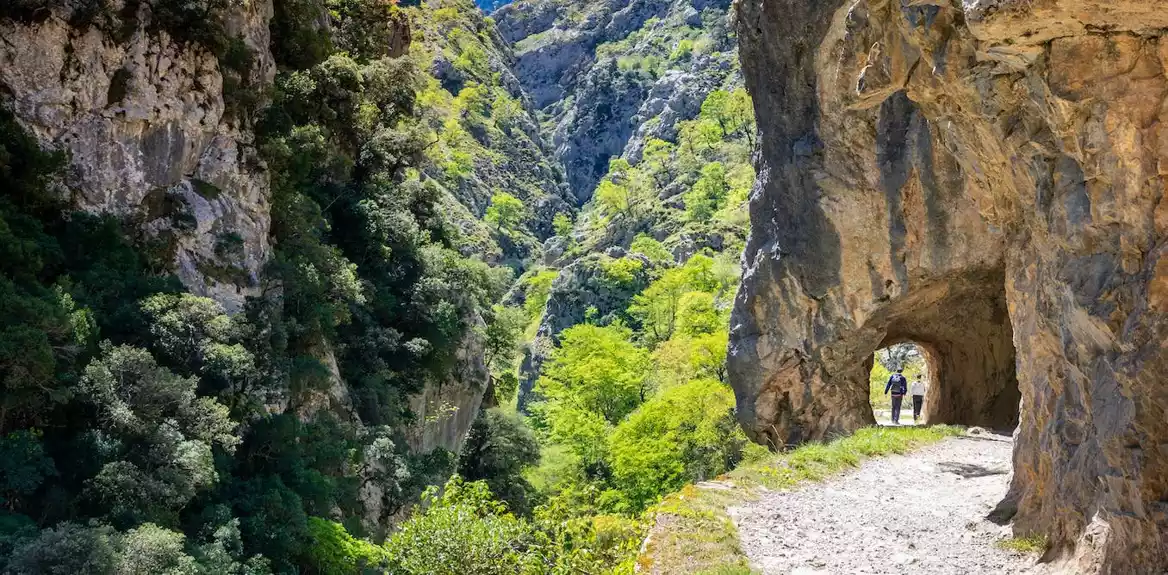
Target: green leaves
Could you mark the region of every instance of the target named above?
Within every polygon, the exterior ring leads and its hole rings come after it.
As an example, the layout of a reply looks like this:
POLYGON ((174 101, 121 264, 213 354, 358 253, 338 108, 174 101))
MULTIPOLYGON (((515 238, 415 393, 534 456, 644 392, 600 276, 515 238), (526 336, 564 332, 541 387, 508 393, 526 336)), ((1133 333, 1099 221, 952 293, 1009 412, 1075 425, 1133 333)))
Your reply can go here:
POLYGON ((734 398, 732 391, 722 382, 707 379, 688 382, 665 390, 654 396, 615 428, 609 440, 612 466, 615 481, 631 511, 638 511, 653 503, 661 496, 677 490, 687 483, 710 479, 731 469, 740 458, 745 439, 738 427, 733 414, 734 398))
POLYGON ((509 234, 514 233, 527 217, 526 208, 521 200, 504 192, 499 192, 492 196, 490 205, 486 211, 484 220, 496 227, 496 231, 501 233, 505 232, 509 234))
POLYGON ((484 482, 466 483, 456 476, 440 491, 432 487, 424 496, 422 510, 402 524, 385 544, 392 561, 389 573, 396 575, 511 575, 525 572, 524 567, 530 559, 523 550, 531 536, 530 526, 506 512, 502 505, 494 501, 484 482))
POLYGON ((20 430, 0 439, 0 507, 13 508, 20 508, 20 498, 34 493, 46 478, 57 475, 54 463, 45 453, 41 440, 41 435, 38 431, 20 430))

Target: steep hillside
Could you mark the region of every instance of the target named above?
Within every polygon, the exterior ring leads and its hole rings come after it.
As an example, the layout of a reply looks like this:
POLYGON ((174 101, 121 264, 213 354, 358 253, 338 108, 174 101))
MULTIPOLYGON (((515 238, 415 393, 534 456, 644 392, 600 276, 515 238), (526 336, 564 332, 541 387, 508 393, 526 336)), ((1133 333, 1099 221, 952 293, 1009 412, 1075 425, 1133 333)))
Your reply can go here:
POLYGON ((414 49, 411 57, 430 73, 418 96, 418 107, 431 134, 422 171, 457 202, 447 204, 471 242, 467 247, 492 262, 503 261, 522 271, 528 258, 538 259, 540 242, 553 234, 553 221, 555 214, 575 212, 560 165, 551 155, 525 93, 511 70, 513 59, 509 46, 469 0, 437 0, 404 10, 412 16, 414 49), (512 230, 483 222, 493 197, 502 193, 522 201, 523 211, 512 230))
POLYGON ((732 88, 741 83, 734 37, 727 21, 729 3, 679 0, 607 0, 591 1, 555 0, 522 0, 502 7, 493 14, 503 38, 515 44, 515 74, 540 112, 557 157, 564 166, 571 189, 580 205, 589 200, 600 178, 608 171, 609 157, 618 156, 636 162, 650 138, 676 139, 678 121, 695 117, 707 94, 718 88, 732 88))
POLYGON ((382 0, 234 2, 23 0, 0 7, 0 250, 0 461, 0 572, 123 572, 140 561, 148 572, 331 572, 323 541, 346 530, 379 539, 428 484, 445 482, 490 382, 485 354, 499 318, 493 304, 550 233, 556 212, 571 212, 561 171, 549 160, 537 125, 509 68, 510 51, 471 3, 434 3, 401 10, 382 0))

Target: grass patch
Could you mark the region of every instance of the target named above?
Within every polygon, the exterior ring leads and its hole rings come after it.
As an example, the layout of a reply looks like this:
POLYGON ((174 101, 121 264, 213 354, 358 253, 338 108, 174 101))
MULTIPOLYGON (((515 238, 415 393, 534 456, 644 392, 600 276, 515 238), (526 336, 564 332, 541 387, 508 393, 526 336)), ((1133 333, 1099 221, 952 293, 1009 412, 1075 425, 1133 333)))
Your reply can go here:
POLYGON ((1047 543, 1047 538, 1044 536, 1027 536, 1025 537, 1014 537, 997 541, 996 545, 1000 548, 1024 554, 1040 554, 1046 551, 1047 543))
POLYGON ((806 482, 817 481, 858 466, 867 457, 904 453, 916 448, 963 433, 961 427, 940 425, 931 427, 864 428, 852 435, 824 443, 809 443, 790 451, 744 463, 712 484, 691 485, 667 497, 650 511, 656 519, 646 545, 638 560, 641 572, 655 574, 694 573, 705 575, 747 575, 753 573, 739 543, 737 530, 727 510, 757 499, 760 489, 789 489, 806 482))

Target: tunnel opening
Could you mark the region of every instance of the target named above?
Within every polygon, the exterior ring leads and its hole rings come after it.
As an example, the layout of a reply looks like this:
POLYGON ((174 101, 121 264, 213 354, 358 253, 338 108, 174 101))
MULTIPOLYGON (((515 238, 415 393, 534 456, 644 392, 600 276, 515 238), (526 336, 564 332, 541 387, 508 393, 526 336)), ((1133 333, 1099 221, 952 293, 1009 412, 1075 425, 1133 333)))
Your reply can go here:
MULTIPOLYGON (((1009 434, 1018 425, 1021 395, 1018 388, 1013 333, 1005 300, 1004 273, 999 269, 964 274, 925 286, 890 307, 880 321, 880 330, 872 341, 876 343, 865 356, 864 374, 868 376, 866 388, 874 417, 878 422, 891 419, 883 416, 887 400, 883 393, 888 378, 883 374, 903 366, 912 381, 919 372, 926 384, 921 421, 930 424, 953 424, 980 427, 1009 434), (884 379, 876 396, 877 375, 884 379)), ((912 399, 906 396, 903 409, 911 423, 912 399)))
POLYGON ((902 342, 879 349, 873 355, 871 368, 869 370, 869 401, 876 422, 881 425, 890 425, 896 418, 902 423, 927 424, 923 410, 923 392, 920 400, 916 399, 917 392, 926 391, 933 378, 930 368, 932 364, 927 349, 913 342, 902 342), (898 418, 894 417, 893 408, 893 399, 889 385, 892 374, 900 373, 905 379, 908 393, 904 397, 898 418), (922 403, 919 418, 916 404, 917 400, 922 403))

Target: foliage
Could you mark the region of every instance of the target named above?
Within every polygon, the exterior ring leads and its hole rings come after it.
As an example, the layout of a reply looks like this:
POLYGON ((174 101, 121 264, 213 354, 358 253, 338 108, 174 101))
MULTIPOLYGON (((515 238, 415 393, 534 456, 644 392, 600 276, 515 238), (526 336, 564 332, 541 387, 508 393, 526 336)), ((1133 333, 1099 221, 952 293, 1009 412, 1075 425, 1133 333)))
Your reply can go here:
POLYGON ((1000 548, 1024 554, 1040 554, 1046 551, 1048 547, 1048 540, 1046 536, 1040 535, 1029 535, 1031 536, 1013 537, 1004 539, 994 542, 1000 548))
POLYGON ((649 258, 651 262, 662 263, 672 263, 673 259, 673 255, 665 248, 663 244, 650 236, 646 234, 640 234, 635 237, 630 246, 629 250, 634 253, 639 253, 649 258))
POLYGON ((489 223, 495 225, 497 232, 513 233, 524 220, 526 208, 521 200, 507 193, 500 192, 491 197, 491 203, 486 212, 484 220, 489 223))
POLYGON ((612 288, 619 289, 632 285, 635 281, 639 273, 643 270, 644 265, 640 259, 624 257, 622 258, 606 258, 601 260, 602 283, 612 288))
POLYGON ((654 396, 618 425, 609 439, 614 480, 632 511, 640 511, 661 496, 681 488, 686 483, 704 481, 728 471, 739 461, 745 440, 733 415, 734 395, 728 387, 716 380, 696 380, 668 389, 654 396))
POLYGON ((561 212, 556 214, 553 220, 553 229, 556 235, 560 237, 569 237, 572 230, 572 221, 569 215, 561 212))
POLYGON ((391 559, 390 573, 397 575, 509 575, 522 572, 528 559, 524 550, 530 537, 530 526, 507 512, 503 505, 494 501, 486 484, 481 482, 467 483, 456 476, 448 482, 442 490, 431 488, 423 496, 422 511, 413 515, 385 543, 391 559))
POLYGON ((53 460, 44 453, 40 431, 20 430, 11 433, 6 437, 0 439, 0 505, 9 509, 20 509, 22 497, 32 495, 47 477, 58 475, 53 460))
POLYGON ((559 275, 559 270, 542 270, 526 279, 526 296, 524 308, 530 318, 535 321, 542 314, 550 295, 552 284, 559 275))
MULTIPOLYGON (((715 292, 726 288, 715 273, 714 260, 707 256, 699 255, 691 258, 681 267, 666 270, 661 277, 652 283, 640 294, 634 297, 629 313, 640 322, 643 336, 650 343, 662 342, 671 338, 678 326, 678 315, 683 296, 692 292, 715 292)), ((697 322, 706 321, 693 315, 702 311, 695 308, 687 311, 690 315, 689 320, 697 322)), ((702 329, 694 324, 686 329, 702 329)))
POLYGON ((470 481, 484 480, 496 498, 506 503, 512 512, 525 515, 531 512, 534 489, 523 476, 524 471, 540 461, 540 449, 536 438, 519 417, 494 409, 487 409, 482 412, 470 429, 460 456, 458 474, 470 481))
POLYGON ((307 563, 312 566, 315 572, 324 575, 344 575, 364 572, 368 569, 382 568, 388 561, 387 553, 384 549, 367 541, 354 538, 341 524, 317 517, 309 517, 307 523, 308 531, 312 539, 311 545, 307 548, 306 555, 307 563))
POLYGON ((604 459, 606 437, 612 428, 644 401, 649 393, 647 373, 650 359, 648 352, 630 343, 631 331, 619 325, 601 326, 581 324, 561 332, 561 344, 554 352, 537 385, 547 398, 547 417, 553 438, 572 447, 585 462, 598 462, 604 459))

